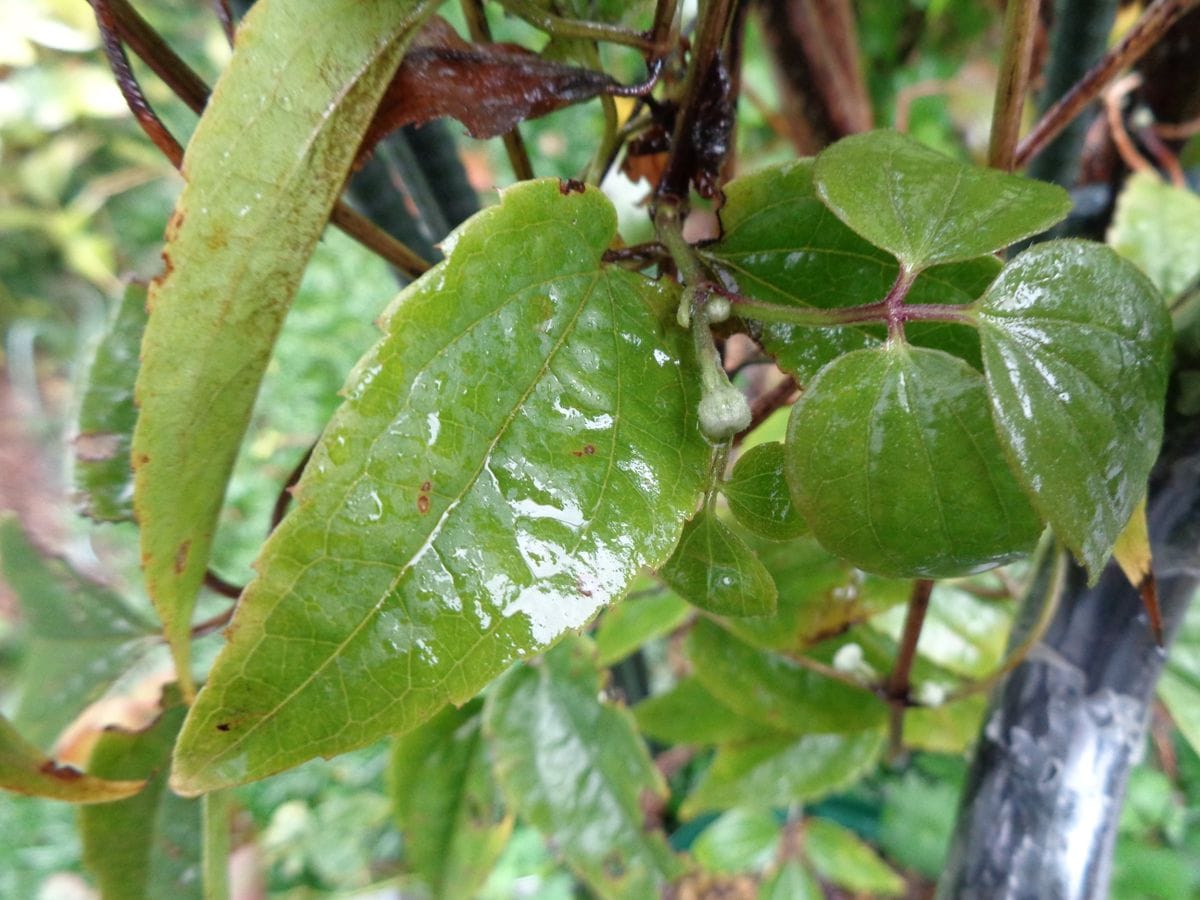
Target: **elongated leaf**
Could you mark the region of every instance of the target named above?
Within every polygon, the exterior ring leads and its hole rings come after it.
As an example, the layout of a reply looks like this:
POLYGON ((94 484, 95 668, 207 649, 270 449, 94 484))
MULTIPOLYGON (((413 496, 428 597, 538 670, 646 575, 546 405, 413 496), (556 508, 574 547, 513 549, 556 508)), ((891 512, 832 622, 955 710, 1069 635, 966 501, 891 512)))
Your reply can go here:
MULTIPOLYGON (((720 214, 723 230, 722 238, 703 251, 736 282, 741 292, 761 300, 791 306, 827 308, 850 306, 882 300, 895 280, 900 268, 894 257, 863 239, 840 222, 820 200, 814 189, 812 160, 801 160, 739 177, 725 186, 727 201, 720 214)), ((805 383, 826 363, 844 352, 875 345, 887 336, 883 328, 808 328, 774 323, 763 325, 761 342, 783 368, 805 383)), ((906 298, 912 303, 965 304, 977 299, 1001 270, 1000 262, 989 255, 965 262, 936 267, 920 274, 906 298)), ((973 329, 955 324, 918 322, 907 325, 906 335, 915 344, 943 349, 980 367, 978 337, 973 329)))
POLYGON ((741 741, 772 735, 773 729, 743 717, 720 702, 693 676, 681 681, 667 692, 646 699, 632 709, 641 732, 653 739, 669 743, 690 744, 709 744, 741 741))
POLYGON ((816 537, 826 549, 865 570, 892 577, 940 577, 963 574, 1001 564, 1032 548, 1041 528, 1007 464, 989 416, 984 378, 963 362, 942 352, 893 343, 884 349, 852 352, 824 368, 792 410, 788 436, 789 476, 795 500, 816 537))
POLYGON ((79 815, 84 861, 103 896, 129 900, 201 897, 201 801, 179 798, 167 788, 170 754, 186 711, 176 688, 170 687, 164 693, 162 715, 143 731, 105 730, 96 742, 89 761, 90 773, 110 778, 146 778, 146 787, 137 795, 121 801, 81 808, 79 815))
POLYGON ((474 897, 502 851, 512 831, 513 816, 504 809, 481 732, 482 701, 476 700, 459 709, 447 708, 427 723, 397 740, 392 754, 392 790, 398 823, 403 834, 406 860, 437 898, 474 897))
POLYGON ((636 581, 628 596, 606 610, 594 634, 599 665, 608 666, 628 656, 644 643, 667 634, 683 623, 692 612, 691 607, 681 597, 647 577, 644 596, 639 589, 636 581))
POLYGON ((71 767, 59 766, 22 737, 4 716, 0 716, 0 788, 22 794, 77 803, 103 803, 132 796, 142 789, 144 782, 140 780, 109 780, 84 774, 71 767))
POLYGON ((436 4, 429 0, 402 0, 366 4, 352 0, 261 0, 240 26, 237 46, 189 145, 183 168, 186 184, 169 226, 165 275, 153 284, 136 394, 141 408, 133 442, 135 499, 147 585, 162 619, 181 677, 187 678, 188 632, 195 597, 203 578, 226 485, 278 330, 376 105, 416 26, 436 4))
POLYGON ((1065 217, 1072 206, 1067 192, 1057 186, 990 169, 962 164, 894 131, 878 131, 846 137, 818 155, 813 176, 819 196, 842 221, 870 242, 893 253, 908 271, 918 271, 937 264, 965 260, 991 253, 1044 230, 1065 217))
POLYGON ((1107 240, 1116 252, 1138 265, 1166 297, 1173 297, 1195 284, 1200 275, 1200 253, 1195 252, 1200 243, 1200 196, 1185 188, 1165 183, 1154 172, 1136 172, 1128 180, 1118 199, 1107 240))
POLYGON ((746 543, 714 514, 702 509, 686 525, 675 553, 660 570, 660 577, 695 606, 720 615, 735 616, 753 616, 768 615, 774 612, 778 592, 770 575, 746 543))
POLYGON ((98 521, 127 521, 132 519, 133 476, 130 461, 131 443, 137 412, 134 402, 134 386, 138 370, 139 350, 147 318, 147 287, 134 281, 128 285, 94 356, 80 400, 76 434, 73 439, 75 488, 83 513, 98 521))
POLYGON ((785 540, 800 536, 806 529, 803 518, 793 504, 785 473, 786 452, 781 442, 769 442, 757 446, 746 452, 739 458, 730 477, 722 489, 731 510, 741 524, 759 536, 774 540, 785 540))
MULTIPOLYGON (((767 806, 755 808, 744 807, 730 809, 705 828, 691 848, 693 856, 706 871, 732 874, 760 871, 772 862, 780 842, 781 832, 780 822, 767 806)), ((744 798, 752 802, 761 798, 744 798)))
POLYGON ((571 866, 601 897, 634 898, 659 896, 662 885, 681 870, 662 834, 644 829, 643 801, 666 799, 666 786, 638 736, 630 713, 599 700, 600 676, 588 641, 572 637, 547 654, 540 665, 512 669, 488 696, 484 720, 495 758, 496 773, 513 807, 555 843, 571 866))
POLYGON ((996 427, 1034 506, 1087 569, 1092 580, 1097 578, 1116 540, 1145 492, 1148 474, 1159 451, 1172 328, 1160 295, 1141 272, 1106 247, 1082 241, 1057 241, 1035 246, 1012 261, 978 304, 987 380, 996 427))
POLYGON ((45 557, 29 541, 16 518, 5 516, 0 517, 0 571, 20 603, 26 638, 19 676, 13 723, 30 742, 48 749, 66 726, 132 666, 156 648, 156 624, 134 610, 112 591, 79 575, 63 560, 45 557))
POLYGON ((852 831, 827 819, 813 818, 806 821, 804 837, 804 851, 809 862, 823 879, 852 892, 868 894, 873 897, 904 895, 905 881, 881 859, 875 851, 852 831))
POLYGON ((615 233, 615 211, 599 191, 564 192, 556 181, 526 182, 505 192, 501 204, 470 221, 450 243, 448 260, 403 292, 388 315, 386 336, 351 375, 347 402, 331 420, 296 493, 297 507, 270 539, 235 616, 230 640, 191 713, 176 755, 175 786, 186 793, 257 778, 320 754, 336 753, 418 725, 450 701, 463 703, 515 659, 538 651, 622 594, 642 566, 660 564, 671 549, 703 483, 709 450, 695 425, 693 379, 678 327, 664 325, 678 299, 670 290, 599 260, 615 233))
POLYGON ((853 732, 876 728, 886 717, 885 706, 874 695, 815 673, 784 657, 758 650, 742 642, 713 623, 702 619, 696 623, 689 637, 688 650, 698 681, 722 703, 746 718, 772 728, 796 734, 853 732))
POLYGON ((774 737, 722 746, 700 783, 684 802, 680 814, 691 817, 708 810, 727 809, 751 800, 780 806, 811 801, 844 788, 873 769, 884 744, 883 730, 872 730, 849 735, 821 734, 774 737))

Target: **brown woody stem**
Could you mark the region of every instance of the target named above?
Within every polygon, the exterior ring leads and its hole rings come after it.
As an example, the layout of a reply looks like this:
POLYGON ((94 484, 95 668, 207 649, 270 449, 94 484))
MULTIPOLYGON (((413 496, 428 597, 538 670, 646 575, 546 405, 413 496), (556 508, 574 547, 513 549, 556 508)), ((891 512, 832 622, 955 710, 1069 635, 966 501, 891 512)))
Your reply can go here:
POLYGON ((901 752, 903 745, 903 720, 905 711, 910 701, 911 675, 916 656, 917 646, 927 612, 934 582, 927 579, 915 580, 909 603, 896 661, 885 685, 885 695, 890 707, 889 734, 889 754, 893 759, 901 752))
POLYGON ((1009 0, 1005 14, 1004 41, 993 113, 989 147, 988 162, 990 166, 1007 171, 1014 169, 1014 160, 1031 68, 1033 43, 1038 20, 1039 0, 1009 0))

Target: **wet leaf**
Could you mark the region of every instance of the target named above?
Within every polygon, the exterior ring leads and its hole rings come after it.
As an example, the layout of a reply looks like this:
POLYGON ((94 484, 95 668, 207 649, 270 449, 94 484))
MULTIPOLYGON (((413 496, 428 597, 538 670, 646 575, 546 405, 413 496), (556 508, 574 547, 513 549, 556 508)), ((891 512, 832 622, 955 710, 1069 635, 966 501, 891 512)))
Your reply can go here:
POLYGON ((842 139, 822 152, 815 161, 814 180, 819 196, 842 221, 873 244, 891 252, 908 271, 919 271, 937 264, 967 260, 997 251, 1046 229, 1064 218, 1072 207, 1068 193, 1060 187, 987 168, 968 165, 952 159, 894 131, 875 131, 842 139))
MULTIPOLYGON (((721 212, 722 238, 703 251, 736 282, 739 291, 762 301, 797 307, 837 308, 883 300, 900 270, 895 258, 861 238, 837 219, 816 195, 812 160, 801 160, 739 177, 724 187, 727 201, 721 212)), ((821 367, 844 352, 876 345, 887 336, 883 327, 808 328, 768 322, 762 326, 762 343, 783 368, 806 384, 821 367)), ((978 298, 1000 271, 1001 263, 990 255, 934 268, 920 274, 906 298, 911 303, 965 304, 978 298)), ((905 334, 915 344, 943 349, 981 368, 977 333, 970 327, 949 323, 911 322, 905 334)))
POLYGON ((775 729, 795 734, 856 732, 875 728, 886 719, 886 709, 883 703, 866 689, 860 690, 811 671, 783 656, 758 650, 742 642, 710 621, 702 619, 695 624, 688 641, 688 654, 699 682, 723 704, 747 719, 775 729))
POLYGON ((414 41, 387 90, 362 145, 367 151, 388 133, 404 125, 424 123, 440 117, 451 117, 462 123, 473 138, 483 139, 502 135, 526 119, 537 118, 564 107, 594 98, 616 84, 607 74, 550 60, 514 44, 471 44, 463 40, 446 20, 436 17, 428 22, 414 41))
POLYGON ((780 822, 769 808, 740 807, 730 809, 706 827, 693 844, 691 851, 696 861, 708 872, 730 874, 760 871, 771 863, 776 853, 781 835, 780 822))
POLYGON ((905 881, 881 859, 875 851, 852 831, 827 819, 811 818, 806 821, 804 835, 804 852, 810 864, 824 880, 851 892, 865 894, 875 897, 904 895, 905 881))
POLYGON ((140 345, 146 322, 147 287, 134 281, 128 285, 96 350, 80 399, 75 436, 73 440, 75 489, 82 513, 98 521, 128 521, 132 519, 133 478, 130 461, 130 450, 137 411, 134 402, 134 384, 138 373, 140 345))
POLYGON ((1136 172, 1129 178, 1119 196, 1107 239, 1115 251, 1139 266, 1168 299, 1179 294, 1200 280, 1200 255, 1195 251, 1200 244, 1200 196, 1188 189, 1164 183, 1154 172, 1136 172))
POLYGON ((144 782, 140 780, 109 780, 88 775, 68 766, 59 766, 22 737, 4 716, 0 716, 0 788, 21 794, 78 803, 104 803, 132 796, 142 789, 144 782))
POLYGON ((721 488, 734 515, 742 525, 759 536, 774 540, 786 540, 800 536, 807 529, 803 518, 793 505, 785 473, 785 449, 781 442, 769 442, 754 447, 743 454, 736 463, 729 479, 721 488))
POLYGON ((542 649, 622 595, 641 567, 660 564, 671 550, 704 482, 709 450, 695 425, 695 377, 673 316, 678 297, 668 288, 599 260, 615 235, 615 211, 600 192, 540 181, 514 186, 495 207, 470 220, 447 244, 448 259, 401 294, 384 319, 385 336, 350 375, 346 402, 330 422, 296 492, 297 506, 267 543, 233 622, 231 636, 189 718, 176 757, 175 786, 188 793, 261 777, 317 755, 331 755, 416 726, 450 702, 463 703, 514 660, 542 649))
POLYGON ((135 498, 147 587, 158 610, 182 678, 188 671, 190 616, 207 564, 225 488, 274 342, 309 257, 344 182, 359 141, 416 25, 437 5, 428 0, 365 4, 350 0, 262 0, 239 27, 237 47, 190 142, 183 167, 186 183, 168 228, 164 276, 153 284, 136 394, 140 411, 133 441, 135 498))
POLYGON ((1072 240, 1040 244, 1012 260, 978 305, 989 394, 998 431, 1020 479, 1038 511, 1095 579, 1146 489, 1149 472, 1159 450, 1172 335, 1171 323, 1159 293, 1135 267, 1102 245, 1072 240))
POLYGON ((742 717, 716 699, 694 676, 684 679, 667 691, 644 700, 632 709, 640 729, 645 735, 659 741, 675 744, 712 744, 759 738, 774 733, 769 727, 742 717))
POLYGON ((942 577, 964 574, 1002 564, 1032 549, 1041 528, 1007 464, 990 418, 983 376, 960 360, 942 352, 892 343, 882 349, 851 352, 823 368, 793 408, 788 433, 789 477, 796 504, 823 547, 863 570, 891 577, 942 577))
POLYGON ((659 572, 664 581, 695 606, 716 614, 731 616, 753 616, 768 615, 774 612, 777 595, 771 576, 747 544, 714 514, 702 509, 687 523, 675 552, 659 572))
POLYGON ((662 886, 682 869, 667 845, 663 832, 649 830, 645 823, 647 806, 666 802, 666 786, 648 754, 627 711, 599 700, 601 679, 588 641, 570 637, 545 656, 541 664, 516 667, 499 682, 487 698, 485 725, 493 751, 497 775, 513 808, 551 840, 574 870, 602 897, 627 898, 658 897, 662 886))
POLYGON ((117 679, 158 646, 156 624, 134 610, 110 589, 84 578, 61 559, 43 556, 30 542, 14 517, 0 517, 0 571, 19 602, 26 637, 18 679, 9 687, 17 689, 12 723, 36 746, 48 749, 67 725, 110 688, 117 679))
POLYGON ((396 740, 391 760, 391 788, 398 825, 403 835, 405 858, 410 868, 419 875, 437 898, 474 897, 503 850, 513 829, 513 816, 504 809, 481 730, 482 701, 475 700, 460 708, 447 708, 420 727, 396 740))
POLYGON ((628 656, 645 643, 671 632, 685 621, 692 611, 688 603, 676 594, 646 577, 644 589, 639 590, 637 581, 629 595, 609 608, 603 613, 594 635, 600 665, 608 666, 628 656))
POLYGON ((756 798, 775 806, 809 802, 842 789, 874 769, 885 742, 882 730, 871 730, 848 735, 824 734, 773 737, 722 746, 700 782, 681 807, 681 815, 687 819, 707 810, 727 809, 756 798))
POLYGON ((85 807, 78 812, 84 862, 103 896, 129 900, 201 897, 201 801, 180 798, 167 788, 170 754, 186 712, 177 689, 170 686, 164 693, 161 716, 141 732, 109 728, 102 733, 91 752, 89 772, 107 778, 146 778, 146 787, 135 796, 117 802, 85 807))

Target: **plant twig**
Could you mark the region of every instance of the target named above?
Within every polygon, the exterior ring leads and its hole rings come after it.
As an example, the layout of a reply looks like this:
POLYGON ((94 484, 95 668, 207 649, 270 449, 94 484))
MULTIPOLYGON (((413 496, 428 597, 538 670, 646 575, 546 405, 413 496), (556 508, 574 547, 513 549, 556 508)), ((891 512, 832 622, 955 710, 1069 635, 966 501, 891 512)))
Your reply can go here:
POLYGON ((236 604, 231 604, 227 609, 215 615, 192 626, 190 630, 190 637, 194 639, 201 638, 226 627, 232 619, 233 614, 236 608, 236 604))
POLYGON ((274 532, 284 517, 292 499, 292 488, 297 484, 315 449, 315 444, 310 446, 289 474, 276 499, 272 511, 269 530, 274 532))
POLYGON ((1154 0, 1122 40, 1107 53, 1057 102, 1045 113, 1027 136, 1020 143, 1015 154, 1014 167, 1023 167, 1052 140, 1124 70, 1141 58, 1181 16, 1198 4, 1200 0, 1154 0))
POLYGON ((787 658, 803 668, 858 690, 871 694, 877 693, 876 686, 864 682, 852 674, 820 661, 804 655, 792 655, 787 658))
POLYGON ((209 568, 205 573, 204 580, 205 587, 217 594, 234 599, 237 599, 241 595, 243 588, 228 581, 209 568))
POLYGON ((908 605, 906 617, 896 660, 884 687, 885 696, 890 708, 889 725, 889 756, 895 759, 903 749, 903 723, 905 711, 910 701, 911 675, 916 656, 917 647, 929 604, 934 582, 927 579, 918 579, 914 584, 908 605))
POLYGON ((214 9, 219 22, 230 46, 233 46, 235 42, 235 34, 236 26, 230 8, 228 0, 213 0, 214 9))
POLYGON ((1012 171, 1031 68, 1033 46, 1038 20, 1040 0, 1009 0, 1005 13, 1004 40, 992 120, 988 159, 989 166, 1008 171, 1012 171))
POLYGON ((654 42, 644 34, 615 25, 561 17, 554 14, 531 0, 500 0, 501 6, 524 19, 538 29, 555 37, 579 39, 611 43, 627 46, 649 53, 655 50, 654 42))
POLYGON ((1141 75, 1132 73, 1117 80, 1103 95, 1106 120, 1113 143, 1126 166, 1132 171, 1153 171, 1154 167, 1138 150, 1125 127, 1123 115, 1123 103, 1126 96, 1141 84, 1141 75))

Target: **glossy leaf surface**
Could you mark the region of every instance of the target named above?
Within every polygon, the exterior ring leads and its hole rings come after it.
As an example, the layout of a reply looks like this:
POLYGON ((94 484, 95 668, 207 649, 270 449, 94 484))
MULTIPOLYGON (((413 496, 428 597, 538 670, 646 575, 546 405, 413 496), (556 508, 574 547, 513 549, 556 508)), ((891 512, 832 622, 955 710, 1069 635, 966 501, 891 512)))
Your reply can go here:
POLYGON ((147 288, 143 284, 131 283, 127 287, 97 348, 80 398, 75 437, 72 441, 74 456, 74 479, 77 499, 84 514, 98 521, 127 521, 132 519, 133 476, 130 461, 130 451, 137 411, 134 402, 134 387, 138 371, 140 347, 146 321, 147 288))
POLYGON ((1188 189, 1165 183, 1153 172, 1135 172, 1128 180, 1119 197, 1107 240, 1116 252, 1138 265, 1165 296, 1171 298, 1193 285, 1200 276, 1200 255, 1196 249, 1200 244, 1200 196, 1188 189))
POLYGON ((714 514, 702 509, 687 523, 675 552, 658 572, 664 581, 692 604, 715 614, 740 617, 766 615, 774 613, 777 593, 771 576, 748 545, 714 514))
POLYGON ((786 540, 800 536, 807 528, 799 511, 794 508, 785 472, 786 452, 781 442, 768 442, 748 450, 739 458, 722 490, 734 515, 742 525, 759 536, 774 540, 786 540))
POLYGON ((1072 206, 1068 193, 1058 186, 956 161, 894 131, 877 131, 844 138, 823 151, 816 159, 814 176, 817 192, 830 209, 856 233, 896 256, 908 271, 919 271, 936 264, 966 260, 992 253, 1044 230, 1064 218, 1072 206))
POLYGON ((391 788, 398 824, 403 835, 405 858, 410 868, 421 877, 434 896, 442 898, 474 897, 512 834, 513 818, 503 805, 481 729, 482 701, 475 700, 460 708, 448 707, 428 722, 396 740, 391 761, 391 788))
POLYGON ((636 581, 630 594, 604 611, 593 636, 600 666, 608 666, 628 656, 646 642, 667 634, 682 624, 693 611, 688 603, 676 594, 647 577, 644 588, 640 590, 636 581))
POLYGON ((108 778, 146 778, 146 787, 135 796, 122 801, 84 807, 79 812, 79 825, 85 863, 103 896, 132 900, 155 900, 159 898, 201 898, 201 801, 180 798, 166 787, 171 750, 186 713, 175 687, 165 691, 162 715, 144 730, 134 732, 110 727, 99 736, 89 759, 89 772, 108 778))
MULTIPOLYGON (((882 300, 900 272, 896 259, 851 231, 832 214, 815 193, 811 160, 801 160, 739 177, 725 186, 727 201, 721 212, 722 238, 702 251, 735 281, 741 292, 760 300, 789 306, 827 308, 851 306, 882 300)), ((810 328, 767 322, 762 327, 762 343, 784 369, 805 383, 825 364, 846 351, 875 345, 886 336, 882 327, 810 328)), ((997 259, 989 256, 935 268, 921 274, 908 292, 908 303, 968 304, 980 296, 1002 268, 997 259)), ((969 327, 947 323, 913 322, 905 331, 912 343, 943 349, 980 366, 978 335, 969 327)))
POLYGON ((711 744, 760 738, 774 732, 771 728, 743 717, 716 699, 694 675, 684 679, 667 691, 644 700, 632 709, 641 732, 653 739, 669 743, 686 744, 711 744))
POLYGON ((663 802, 667 788, 638 735, 630 713, 600 700, 601 680, 589 641, 571 637, 545 655, 540 665, 519 666, 506 675, 488 696, 485 719, 498 777, 510 802, 520 815, 544 833, 591 888, 601 897, 636 898, 659 896, 662 886, 681 870, 662 833, 646 831, 642 802, 647 798, 663 802))
POLYGON ((779 736, 722 746, 698 785, 682 805, 681 815, 690 817, 709 810, 727 809, 751 800, 782 806, 812 801, 842 789, 874 768, 884 744, 884 734, 880 729, 851 734, 812 734, 799 737, 779 736))
POLYGON ((826 549, 864 570, 891 577, 940 577, 959 575, 1001 564, 1032 548, 1041 528, 1006 461, 991 420, 983 377, 962 361, 944 353, 896 343, 882 349, 851 352, 825 367, 794 407, 788 428, 789 476, 795 500, 815 536, 826 549))
POLYGON ((266 775, 320 754, 329 755, 414 727, 450 702, 464 703, 515 659, 538 651, 624 593, 641 566, 661 564, 671 549, 704 481, 709 449, 696 428, 692 373, 673 316, 677 299, 668 289, 599 260, 615 234, 615 211, 598 190, 564 192, 555 180, 516 185, 447 242, 448 260, 403 292, 385 318, 386 337, 362 360, 296 491, 297 506, 268 541, 234 619, 231 638, 188 720, 176 758, 175 785, 190 792, 266 775))
POLYGON ((186 184, 168 228, 164 276, 153 284, 137 388, 140 411, 133 441, 135 500, 147 586, 162 619, 180 672, 187 672, 189 619, 207 564, 223 495, 276 337, 310 255, 343 184, 358 143, 415 27, 435 4, 428 0, 365 4, 349 0, 266 0, 256 4, 239 29, 236 49, 189 144, 183 167, 186 184))
POLYGON ((22 794, 77 803, 105 803, 134 795, 143 788, 143 780, 110 780, 84 774, 71 767, 59 766, 21 736, 5 717, 0 716, 0 789, 22 794))
POLYGON ((695 624, 688 641, 688 653, 700 683, 723 704, 750 720, 775 729, 797 734, 855 732, 874 728, 886 718, 885 705, 865 689, 859 690, 811 671, 784 657, 758 650, 742 642, 710 621, 702 619, 695 624))
POLYGON ((867 894, 873 897, 898 896, 905 894, 905 881, 882 860, 874 850, 853 832, 841 825, 827 819, 813 818, 805 823, 804 842, 805 854, 810 863, 823 879, 856 894, 867 894))
POLYGON ((1172 332, 1170 320, 1159 294, 1141 271, 1106 247, 1084 241, 1058 241, 1035 246, 1012 261, 978 305, 987 381, 996 425, 1019 477, 1037 509, 1095 579, 1145 491, 1149 472, 1159 450, 1172 332))

